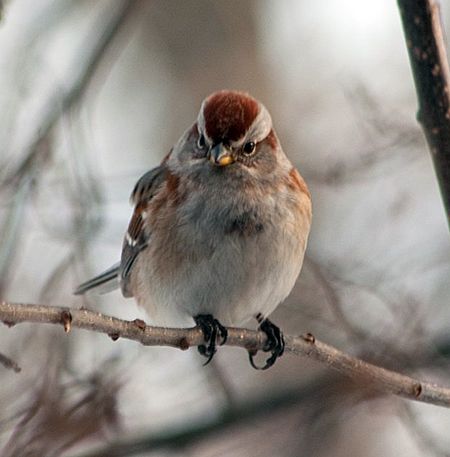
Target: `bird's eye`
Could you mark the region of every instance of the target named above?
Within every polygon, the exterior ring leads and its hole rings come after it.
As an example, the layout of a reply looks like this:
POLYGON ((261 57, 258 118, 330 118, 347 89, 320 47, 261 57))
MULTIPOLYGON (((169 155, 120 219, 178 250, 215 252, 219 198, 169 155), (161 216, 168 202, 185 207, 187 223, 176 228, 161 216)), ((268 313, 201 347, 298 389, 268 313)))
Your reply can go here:
POLYGON ((205 138, 203 134, 200 134, 198 139, 197 144, 200 149, 203 149, 205 146, 205 138))
POLYGON ((243 147, 243 153, 246 155, 250 155, 254 152, 256 147, 256 143, 252 141, 245 143, 245 145, 243 147))

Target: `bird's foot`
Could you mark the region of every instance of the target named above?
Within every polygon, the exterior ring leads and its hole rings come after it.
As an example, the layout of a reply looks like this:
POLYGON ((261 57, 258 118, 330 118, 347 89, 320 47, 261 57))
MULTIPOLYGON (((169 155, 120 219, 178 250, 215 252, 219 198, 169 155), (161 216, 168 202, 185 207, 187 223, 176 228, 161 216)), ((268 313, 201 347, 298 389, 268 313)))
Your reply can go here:
POLYGON ((219 321, 209 314, 202 314, 194 317, 195 322, 202 332, 204 336, 205 344, 198 346, 198 350, 201 355, 207 358, 207 359, 204 365, 207 365, 212 359, 216 351, 216 341, 219 334, 221 339, 220 345, 225 344, 228 334, 227 329, 219 321))
POLYGON ((267 340, 263 350, 265 352, 271 352, 271 356, 266 361, 264 366, 257 366, 254 361, 254 356, 257 354, 253 351, 249 351, 249 360, 253 368, 260 370, 265 370, 271 367, 280 356, 284 353, 285 343, 283 335, 280 329, 268 319, 264 319, 260 314, 257 317, 259 324, 259 330, 263 331, 267 336, 267 340))

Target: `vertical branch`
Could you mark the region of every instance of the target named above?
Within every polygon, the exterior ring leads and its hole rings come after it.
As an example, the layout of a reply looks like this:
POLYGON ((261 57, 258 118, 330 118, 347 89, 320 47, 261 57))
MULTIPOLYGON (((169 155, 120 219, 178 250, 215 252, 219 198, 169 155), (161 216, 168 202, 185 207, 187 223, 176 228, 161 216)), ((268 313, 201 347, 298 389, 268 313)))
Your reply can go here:
POLYGON ((446 212, 447 220, 450 227, 450 74, 446 51, 440 14, 439 4, 434 0, 398 0, 409 56, 415 83, 419 107, 417 117, 424 131, 433 160, 446 212))

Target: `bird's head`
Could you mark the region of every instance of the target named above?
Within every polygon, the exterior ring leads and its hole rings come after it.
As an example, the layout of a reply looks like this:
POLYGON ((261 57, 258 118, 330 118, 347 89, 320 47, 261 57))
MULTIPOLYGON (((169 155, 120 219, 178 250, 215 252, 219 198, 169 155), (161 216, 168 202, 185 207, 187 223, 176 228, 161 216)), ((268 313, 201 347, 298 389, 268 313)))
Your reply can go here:
POLYGON ((198 133, 197 148, 204 150, 209 161, 215 166, 223 167, 238 162, 248 166, 252 165, 261 147, 261 143, 268 137, 272 130, 272 122, 269 113, 261 103, 246 93, 234 91, 221 91, 212 94, 203 101, 197 120, 197 129, 198 133))

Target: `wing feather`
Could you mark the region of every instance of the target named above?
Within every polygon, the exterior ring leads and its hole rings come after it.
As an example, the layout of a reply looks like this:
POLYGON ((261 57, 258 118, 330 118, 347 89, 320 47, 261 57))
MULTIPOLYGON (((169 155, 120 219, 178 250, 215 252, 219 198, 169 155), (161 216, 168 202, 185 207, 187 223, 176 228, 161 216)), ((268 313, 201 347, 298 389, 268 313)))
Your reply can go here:
POLYGON ((127 297, 133 296, 129 288, 129 280, 132 268, 140 252, 147 247, 149 239, 151 235, 148 226, 145 222, 148 216, 147 212, 148 204, 161 187, 166 178, 167 171, 164 161, 161 165, 145 173, 138 181, 131 195, 131 201, 136 205, 126 233, 124 239, 122 250, 120 270, 120 282, 123 294, 127 297))

